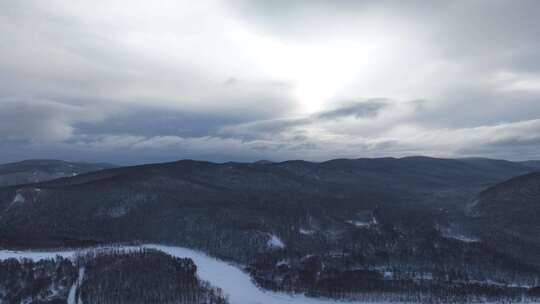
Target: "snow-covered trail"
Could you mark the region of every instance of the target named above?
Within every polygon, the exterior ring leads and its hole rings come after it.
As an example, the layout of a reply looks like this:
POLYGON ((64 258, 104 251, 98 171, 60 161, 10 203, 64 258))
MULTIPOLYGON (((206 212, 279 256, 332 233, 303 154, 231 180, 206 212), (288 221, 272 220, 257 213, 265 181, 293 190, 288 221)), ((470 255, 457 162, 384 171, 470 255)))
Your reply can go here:
POLYGON ((71 288, 68 295, 67 304, 82 304, 82 302, 80 298, 76 298, 77 290, 79 288, 84 277, 85 268, 81 267, 80 269, 79 267, 78 277, 71 288))
MULTIPOLYGON (((221 288, 228 296, 231 304, 297 304, 332 304, 341 302, 327 299, 319 299, 311 298, 301 295, 292 295, 287 293, 267 291, 261 289, 254 284, 249 275, 237 267, 218 259, 212 257, 202 252, 182 247, 169 246, 154 244, 147 244, 140 246, 127 246, 119 247, 127 250, 141 248, 153 248, 164 252, 172 256, 185 258, 186 257, 191 258, 197 266, 197 272, 200 279, 207 281, 215 287, 221 288)), ((25 258, 36 260, 52 258, 58 255, 69 258, 74 256, 77 251, 50 251, 46 252, 28 251, 20 251, 0 250, 0 259, 15 258, 25 258)), ((348 304, 361 303, 359 302, 345 302, 348 304)))
MULTIPOLYGON (((302 295, 294 295, 278 292, 265 291, 256 286, 249 275, 237 267, 225 262, 209 256, 202 252, 186 248, 160 245, 144 245, 144 247, 157 249, 173 256, 191 258, 197 266, 197 272, 200 279, 210 282, 213 286, 221 288, 228 296, 231 304, 279 304, 284 303, 315 304, 325 304, 336 303, 336 301, 309 298, 302 295)), ((355 302, 346 302, 350 304, 355 302)))

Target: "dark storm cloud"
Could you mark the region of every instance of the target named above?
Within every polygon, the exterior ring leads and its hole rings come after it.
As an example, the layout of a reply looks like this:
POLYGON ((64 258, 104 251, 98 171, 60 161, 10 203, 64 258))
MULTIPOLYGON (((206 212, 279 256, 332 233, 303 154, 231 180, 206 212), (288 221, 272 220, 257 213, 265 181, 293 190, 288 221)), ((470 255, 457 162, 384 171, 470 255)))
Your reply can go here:
POLYGON ((317 118, 322 119, 337 119, 342 117, 353 116, 357 118, 365 118, 374 117, 378 114, 380 110, 386 106, 387 100, 383 99, 374 99, 363 102, 351 103, 336 109, 325 111, 317 114, 317 118))
POLYGON ((96 122, 104 118, 100 112, 80 106, 71 105, 51 100, 16 98, 4 98, 0 100, 0 137, 4 140, 18 140, 23 141, 27 140, 36 141, 50 141, 61 140, 69 138, 73 133, 74 128, 71 124, 75 121, 96 122))
POLYGON ((224 125, 241 123, 246 118, 235 115, 228 116, 215 114, 181 112, 183 111, 169 111, 139 106, 134 106, 109 116, 107 119, 98 123, 86 122, 77 123, 74 126, 76 134, 90 135, 111 134, 132 134, 142 136, 166 136, 177 135, 195 137, 211 135, 216 134, 219 128, 224 125))
POLYGON ((379 113, 391 101, 387 99, 380 98, 363 101, 355 102, 344 102, 330 109, 324 110, 305 117, 287 118, 283 118, 267 120, 262 120, 243 123, 229 124, 223 127, 220 133, 225 135, 246 136, 251 139, 264 135, 273 136, 295 128, 299 128, 312 125, 316 125, 323 122, 334 121, 344 118, 365 119, 370 119, 376 117, 379 113))

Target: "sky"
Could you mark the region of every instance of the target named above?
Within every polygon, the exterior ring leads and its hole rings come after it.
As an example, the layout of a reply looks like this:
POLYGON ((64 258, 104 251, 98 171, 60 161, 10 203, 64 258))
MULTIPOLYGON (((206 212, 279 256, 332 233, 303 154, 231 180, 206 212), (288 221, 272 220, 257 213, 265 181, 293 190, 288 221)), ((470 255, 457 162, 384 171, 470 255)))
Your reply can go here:
POLYGON ((221 162, 300 159, 319 161, 336 158, 349 158, 424 155, 439 157, 485 157, 515 160, 540 159, 540 0, 381 1, 343 0, 150 1, 124 0, 69 1, 7 0, 0 3, 0 163, 31 158, 51 158, 78 161, 104 161, 121 164, 169 161, 188 158, 221 162))

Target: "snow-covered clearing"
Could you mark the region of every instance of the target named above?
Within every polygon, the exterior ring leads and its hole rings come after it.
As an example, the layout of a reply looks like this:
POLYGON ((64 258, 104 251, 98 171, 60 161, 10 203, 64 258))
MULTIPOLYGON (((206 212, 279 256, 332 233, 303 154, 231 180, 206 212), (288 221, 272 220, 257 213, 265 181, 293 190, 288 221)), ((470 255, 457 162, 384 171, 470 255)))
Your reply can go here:
POLYGON ((455 231, 451 228, 447 227, 437 226, 437 230, 441 233, 441 236, 445 238, 452 239, 467 243, 473 243, 482 241, 479 238, 472 236, 462 234, 455 231))
POLYGON ((285 247, 285 245, 278 236, 274 235, 270 235, 270 239, 267 242, 268 247, 279 248, 281 249, 285 247))
POLYGON ((349 220, 346 222, 357 227, 369 227, 371 224, 371 222, 366 222, 354 220, 349 220))
POLYGON ((474 237, 470 237, 458 234, 443 234, 443 237, 448 238, 454 239, 460 241, 467 243, 471 243, 480 242, 480 239, 474 237))
POLYGON ((364 228, 370 227, 378 224, 378 223, 377 219, 373 216, 368 220, 351 220, 345 221, 348 223, 357 227, 364 228))
POLYGON ((12 202, 12 204, 23 203, 27 200, 25 198, 22 194, 18 193, 17 193, 12 202))

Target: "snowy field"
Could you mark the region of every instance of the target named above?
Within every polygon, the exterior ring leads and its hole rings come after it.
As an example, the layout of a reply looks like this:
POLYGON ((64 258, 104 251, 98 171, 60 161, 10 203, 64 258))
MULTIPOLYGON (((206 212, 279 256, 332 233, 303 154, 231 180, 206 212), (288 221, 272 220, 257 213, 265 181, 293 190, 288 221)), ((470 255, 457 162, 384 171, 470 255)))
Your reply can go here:
MULTIPOLYGON (((176 257, 187 257, 192 259, 198 267, 197 272, 200 279, 210 282, 213 286, 221 288, 228 296, 231 304, 279 304, 283 303, 314 304, 323 304, 340 303, 340 302, 324 299, 319 299, 309 298, 302 295, 293 295, 279 292, 265 291, 259 288, 254 284, 249 275, 237 267, 218 259, 213 258, 202 252, 186 248, 152 244, 138 246, 124 246, 119 248, 125 249, 150 248, 159 250, 176 257)), ((70 258, 74 257, 77 251, 24 251, 0 250, 0 259, 16 258, 21 259, 25 258, 34 260, 47 259, 53 258, 58 255, 63 257, 70 258)), ((70 292, 71 298, 71 303, 76 303, 73 300, 74 289, 70 292)), ((348 303, 360 303, 358 302, 345 302, 348 303)), ((80 278, 84 275, 82 271, 80 278)))
POLYGON ((285 293, 266 291, 259 288, 254 284, 249 275, 237 267, 225 262, 211 257, 201 252, 181 247, 174 247, 159 245, 146 245, 145 247, 158 249, 171 255, 179 257, 189 257, 194 261, 198 268, 197 272, 200 278, 209 282, 214 286, 222 289, 228 295, 231 304, 265 304, 296 303, 303 304, 312 303, 323 304, 336 303, 336 301, 309 298, 302 295, 292 295, 285 293))

